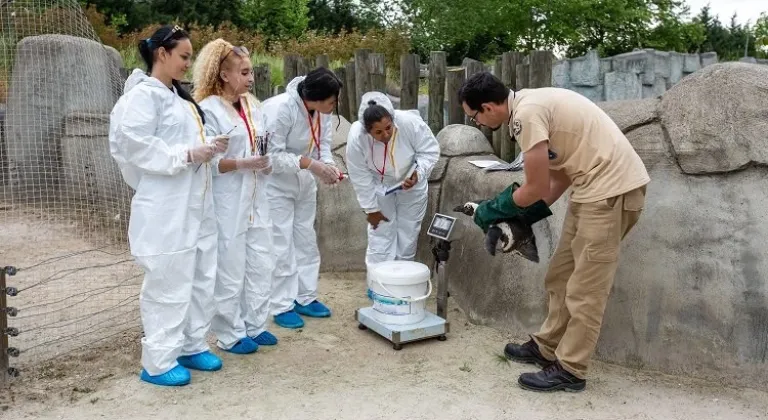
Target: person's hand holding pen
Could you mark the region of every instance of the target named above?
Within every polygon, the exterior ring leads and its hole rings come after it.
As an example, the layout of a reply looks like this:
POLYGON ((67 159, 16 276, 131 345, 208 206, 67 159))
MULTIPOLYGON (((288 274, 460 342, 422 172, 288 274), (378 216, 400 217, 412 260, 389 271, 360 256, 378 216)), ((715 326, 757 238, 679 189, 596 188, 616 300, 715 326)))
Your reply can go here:
POLYGON ((194 163, 199 162, 200 163, 195 170, 196 173, 199 170, 203 163, 210 161, 213 157, 213 155, 226 152, 228 147, 229 135, 237 126, 233 126, 227 133, 214 137, 211 143, 203 146, 196 147, 190 151, 190 161, 194 163), (193 152, 199 153, 197 159, 193 156, 193 152))

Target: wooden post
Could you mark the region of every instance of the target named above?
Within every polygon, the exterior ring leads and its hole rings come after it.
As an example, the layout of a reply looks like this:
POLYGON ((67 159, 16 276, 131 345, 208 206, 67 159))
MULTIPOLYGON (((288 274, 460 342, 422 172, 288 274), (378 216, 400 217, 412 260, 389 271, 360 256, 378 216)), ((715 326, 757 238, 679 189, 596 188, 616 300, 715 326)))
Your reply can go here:
MULTIPOLYGON (((468 79, 475 74, 481 72, 485 70, 484 64, 476 60, 468 58, 464 58, 463 64, 466 70, 466 79, 468 79)), ((472 127, 480 128, 470 120, 470 117, 465 115, 465 120, 464 124, 468 125, 472 127)))
POLYGON ((283 58, 283 76, 284 86, 287 86, 294 78, 298 76, 298 69, 299 61, 300 57, 295 54, 286 54, 283 58))
POLYGON ((350 60, 345 66, 346 77, 345 84, 347 89, 348 117, 348 121, 351 123, 357 120, 357 113, 358 107, 356 81, 356 65, 354 60, 350 60))
POLYGON ((329 56, 326 54, 321 54, 316 57, 316 65, 315 63, 316 68, 323 67, 329 69, 330 69, 330 65, 329 56))
POLYGON ((534 51, 530 53, 529 82, 529 88, 539 88, 552 86, 552 68, 554 60, 554 54, 550 51, 534 51))
POLYGON ((419 55, 415 54, 403 54, 400 61, 401 85, 400 109, 418 109, 418 101, 420 74, 420 64, 419 55))
MULTIPOLYGON (((502 144, 504 140, 503 131, 503 123, 501 129, 492 132, 492 145, 494 152, 495 156, 501 158, 502 154, 502 144)), ((502 76, 502 64, 503 60, 501 55, 497 55, 494 65, 494 76, 503 81, 502 76)))
POLYGON ((446 53, 442 51, 434 51, 430 53, 429 74, 429 92, 428 115, 428 123, 434 135, 436 134, 444 127, 444 109, 447 57, 446 53))
MULTIPOLYGON (((516 75, 517 65, 523 62, 523 55, 519 52, 505 52, 502 56, 502 65, 501 80, 509 89, 517 90, 516 85, 516 75)), ((508 126, 504 121, 500 130, 502 138, 501 143, 501 153, 500 158, 507 162, 513 161, 519 153, 519 147, 515 141, 510 137, 508 126)))
POLYGON ((458 91, 464 82, 465 80, 465 69, 462 67, 449 69, 447 73, 446 93, 448 102, 448 124, 464 124, 465 120, 465 113, 463 109, 462 104, 459 100, 458 95, 458 91))
POLYGON ((356 102, 359 106, 362 96, 367 92, 371 91, 371 76, 369 56, 371 53, 371 49, 355 49, 355 62, 356 102))
POLYGON ((285 87, 281 85, 278 85, 274 87, 274 96, 276 96, 285 92, 285 87))
MULTIPOLYGON (((470 59, 465 59, 464 61, 466 69, 466 78, 469 79, 473 75, 482 72, 486 71, 485 65, 481 62, 476 60, 470 59)), ((485 127, 480 128, 475 124, 471 122, 469 116, 465 116, 465 124, 476 128, 480 129, 488 140, 492 143, 492 129, 485 127)))
POLYGON ((339 67, 334 70, 337 77, 341 80, 344 85, 339 93, 338 108, 339 115, 347 119, 349 118, 349 96, 348 92, 349 87, 346 83, 346 69, 343 67, 339 67))
POLYGON ((371 53, 369 56, 369 62, 371 78, 371 90, 381 92, 386 94, 386 73, 385 56, 381 53, 371 53))
POLYGON ((529 65, 525 63, 516 65, 516 80, 515 85, 517 90, 525 89, 530 87, 529 80, 529 65))
POLYGON ((303 57, 299 57, 298 61, 297 70, 297 75, 300 76, 305 76, 312 70, 311 65, 311 64, 307 59, 303 57))
POLYGON ((261 102, 269 98, 272 91, 271 80, 271 70, 269 64, 264 63, 256 65, 253 69, 254 77, 253 93, 261 102))

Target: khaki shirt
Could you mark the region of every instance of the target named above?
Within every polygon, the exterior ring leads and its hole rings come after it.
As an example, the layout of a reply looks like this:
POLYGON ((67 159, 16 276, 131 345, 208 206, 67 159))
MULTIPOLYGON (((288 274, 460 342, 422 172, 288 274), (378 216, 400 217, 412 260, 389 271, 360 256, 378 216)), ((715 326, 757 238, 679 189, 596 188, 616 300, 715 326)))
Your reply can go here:
POLYGON ((625 193, 649 183, 650 178, 643 162, 623 133, 608 115, 589 99, 573 91, 559 88, 538 88, 511 92, 508 102, 510 115, 509 128, 511 136, 517 140, 523 154, 542 141, 549 141, 550 169, 563 171, 572 181, 571 201, 581 203, 595 202, 625 193))

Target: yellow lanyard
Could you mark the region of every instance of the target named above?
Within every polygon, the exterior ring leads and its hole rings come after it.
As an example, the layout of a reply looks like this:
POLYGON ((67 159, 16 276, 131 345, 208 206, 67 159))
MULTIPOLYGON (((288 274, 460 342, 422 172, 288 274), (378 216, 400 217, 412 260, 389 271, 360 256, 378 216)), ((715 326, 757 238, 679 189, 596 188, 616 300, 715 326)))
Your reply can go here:
MULTIPOLYGON (((246 97, 241 97, 241 107, 243 111, 249 131, 249 142, 251 146, 251 155, 256 156, 256 128, 252 116, 250 103, 246 97)), ((255 202, 258 185, 254 181, 254 187, 251 200, 252 200, 249 215, 249 223, 253 223, 253 203, 255 202)), ((254 171, 254 178, 256 178, 256 174, 254 171)))
POLYGON ((307 152, 307 156, 309 156, 313 150, 313 148, 316 144, 318 152, 318 159, 322 158, 320 149, 321 127, 321 122, 320 115, 319 111, 315 111, 317 123, 315 124, 312 123, 312 119, 307 108, 307 113, 309 124, 310 134, 308 151, 307 152), (317 128, 315 131, 315 126, 317 128))
MULTIPOLYGON (((199 114, 197 110, 193 104, 187 101, 184 102, 187 102, 197 123, 200 135, 201 142, 205 145, 205 133, 203 124, 199 114)), ((208 176, 206 176, 206 180, 204 194, 208 188, 208 176)), ((205 163, 206 171, 210 169, 208 161, 205 163)))

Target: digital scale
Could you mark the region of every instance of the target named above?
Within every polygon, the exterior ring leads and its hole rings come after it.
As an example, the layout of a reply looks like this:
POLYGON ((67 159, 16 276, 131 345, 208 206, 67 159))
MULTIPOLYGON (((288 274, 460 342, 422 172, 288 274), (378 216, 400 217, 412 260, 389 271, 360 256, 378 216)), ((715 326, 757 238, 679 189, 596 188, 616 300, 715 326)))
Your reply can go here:
POLYGON ((392 343, 395 350, 401 350, 403 344, 432 338, 436 338, 440 341, 445 341, 450 325, 447 319, 448 286, 444 271, 449 256, 451 245, 451 239, 456 223, 456 218, 437 213, 433 217, 428 229, 427 234, 437 240, 431 249, 435 259, 433 276, 435 280, 437 292, 436 300, 437 314, 433 314, 426 310, 426 318, 417 323, 402 325, 386 324, 379 321, 374 315, 375 308, 371 307, 360 308, 355 311, 355 318, 359 323, 358 328, 362 330, 372 330, 392 343))

